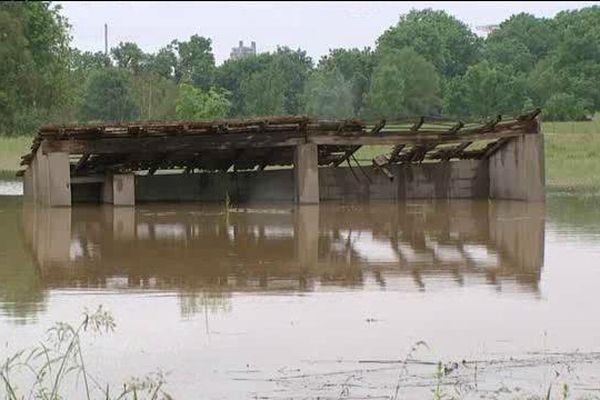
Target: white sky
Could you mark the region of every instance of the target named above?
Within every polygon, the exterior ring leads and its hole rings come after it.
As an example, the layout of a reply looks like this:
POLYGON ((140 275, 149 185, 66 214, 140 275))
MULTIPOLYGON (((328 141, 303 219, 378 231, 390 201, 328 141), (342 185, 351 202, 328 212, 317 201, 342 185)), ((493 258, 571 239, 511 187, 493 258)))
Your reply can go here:
POLYGON ((331 48, 373 47, 376 39, 382 32, 397 22, 399 16, 413 8, 426 8, 443 9, 472 27, 499 23, 515 13, 526 12, 538 16, 551 17, 561 10, 582 8, 600 3, 600 1, 548 2, 514 2, 169 2, 57 2, 73 26, 72 33, 75 46, 83 50, 100 51, 104 49, 103 26, 106 22, 109 27, 109 47, 115 46, 121 41, 134 41, 145 51, 154 52, 174 39, 185 40, 194 34, 210 37, 213 42, 213 50, 218 64, 229 57, 230 50, 242 39, 247 46, 252 40, 256 41, 258 52, 275 50, 278 44, 306 50, 315 62, 331 48))

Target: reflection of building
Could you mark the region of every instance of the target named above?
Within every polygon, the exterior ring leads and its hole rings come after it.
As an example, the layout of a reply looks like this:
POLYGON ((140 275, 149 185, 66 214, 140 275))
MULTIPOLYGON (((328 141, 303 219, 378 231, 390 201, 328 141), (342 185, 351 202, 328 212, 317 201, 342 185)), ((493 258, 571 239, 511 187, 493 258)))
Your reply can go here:
POLYGON ((435 290, 450 285, 491 285, 500 290, 515 285, 516 290, 536 292, 543 262, 544 238, 544 205, 518 202, 444 202, 418 202, 402 205, 387 204, 355 205, 350 206, 327 204, 289 208, 234 210, 227 211, 215 206, 152 206, 132 208, 107 207, 76 207, 72 209, 47 209, 28 207, 24 209, 24 230, 38 264, 43 284, 50 287, 97 287, 172 290, 189 293, 282 290, 320 290, 327 286, 380 286, 401 290, 435 290))
POLYGON ((253 40, 251 43, 251 46, 249 47, 244 46, 243 40, 242 42, 240 39, 238 47, 236 47, 232 48, 230 55, 231 60, 232 59, 239 59, 248 56, 252 55, 256 55, 256 44, 253 40))

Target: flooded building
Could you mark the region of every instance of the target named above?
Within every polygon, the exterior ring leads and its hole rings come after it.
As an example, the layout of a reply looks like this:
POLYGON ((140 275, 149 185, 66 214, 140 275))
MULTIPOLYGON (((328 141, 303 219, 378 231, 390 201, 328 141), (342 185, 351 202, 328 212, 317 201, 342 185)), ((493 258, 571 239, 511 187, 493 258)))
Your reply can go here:
POLYGON ((532 201, 544 201, 544 161, 543 140, 537 111, 511 119, 498 117, 486 122, 466 122, 420 118, 369 125, 359 120, 320 120, 302 116, 267 117, 238 120, 155 122, 91 125, 56 125, 42 127, 34 139, 31 152, 23 157, 24 194, 26 199, 42 205, 65 206, 80 202, 105 203, 124 206, 150 202, 255 202, 278 201, 301 204, 313 204, 325 201, 355 201, 423 199, 460 199, 487 198, 532 201), (357 160, 356 155, 363 146, 384 153, 374 157, 367 165, 357 160))

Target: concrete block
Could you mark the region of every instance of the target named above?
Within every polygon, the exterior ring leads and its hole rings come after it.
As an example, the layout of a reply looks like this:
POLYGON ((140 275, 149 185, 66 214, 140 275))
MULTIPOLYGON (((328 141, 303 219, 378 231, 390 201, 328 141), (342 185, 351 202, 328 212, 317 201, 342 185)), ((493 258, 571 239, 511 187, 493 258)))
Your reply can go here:
POLYGON ((317 144, 308 143, 296 146, 294 157, 295 194, 296 202, 300 204, 315 204, 319 202, 319 184, 318 157, 317 144))
POLYGON ((23 176, 23 196, 25 202, 34 202, 34 193, 33 172, 33 168, 30 166, 28 166, 23 176))
POLYGON ((540 132, 536 134, 524 134, 513 139, 491 157, 489 163, 490 188, 489 193, 490 198, 500 199, 521 200, 532 202, 545 201, 545 182, 543 136, 540 132))
POLYGON ((70 174, 69 153, 50 153, 47 155, 48 175, 48 205, 52 207, 71 206, 71 193, 70 174))
POLYGON ((116 206, 131 206, 135 205, 135 174, 110 174, 105 177, 105 179, 102 190, 102 198, 103 202, 115 205, 116 206))
POLYGON ((49 184, 48 161, 47 156, 43 154, 41 146, 37 151, 32 162, 32 167, 34 200, 36 204, 43 205, 49 205, 49 184))

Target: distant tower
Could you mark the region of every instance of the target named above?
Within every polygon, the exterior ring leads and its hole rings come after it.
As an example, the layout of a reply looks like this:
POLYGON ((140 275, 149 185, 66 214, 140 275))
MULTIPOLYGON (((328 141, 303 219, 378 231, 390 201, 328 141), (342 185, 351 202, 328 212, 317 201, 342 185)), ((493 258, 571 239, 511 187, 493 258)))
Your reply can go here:
POLYGON ((230 59, 238 59, 252 55, 256 55, 256 42, 252 41, 250 47, 246 47, 244 46, 244 42, 240 39, 238 47, 236 47, 232 48, 230 55, 230 59))
POLYGON ((109 56, 108 55, 108 28, 106 22, 104 25, 104 33, 105 51, 105 57, 109 56))

